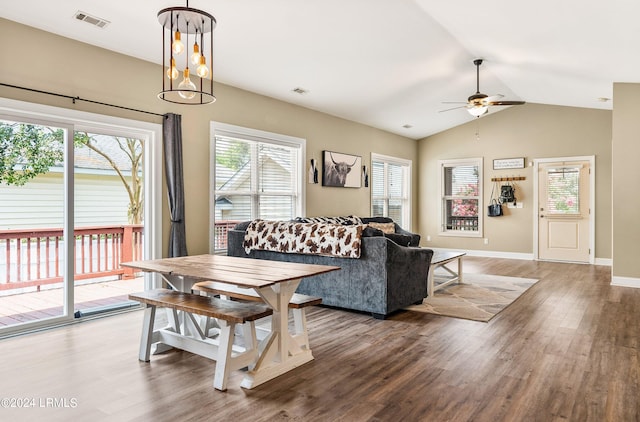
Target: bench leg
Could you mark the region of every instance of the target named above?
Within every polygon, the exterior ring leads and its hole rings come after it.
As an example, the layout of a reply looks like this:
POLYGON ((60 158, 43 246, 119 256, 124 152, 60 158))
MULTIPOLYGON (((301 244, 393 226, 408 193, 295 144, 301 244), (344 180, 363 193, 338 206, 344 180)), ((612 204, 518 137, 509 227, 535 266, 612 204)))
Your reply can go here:
POLYGON ((150 362, 150 357, 151 344, 152 338, 155 319, 156 306, 151 305, 147 305, 144 314, 139 355, 139 361, 150 362))
POLYGON ((223 320, 219 320, 220 330, 218 352, 218 358, 216 364, 214 378, 214 388, 221 391, 225 391, 228 378, 230 371, 230 365, 232 352, 232 348, 235 336, 235 324, 223 320))
POLYGON ((258 345, 257 338, 255 322, 254 321, 250 321, 243 324, 242 323, 243 337, 245 348, 247 352, 258 349, 258 345))

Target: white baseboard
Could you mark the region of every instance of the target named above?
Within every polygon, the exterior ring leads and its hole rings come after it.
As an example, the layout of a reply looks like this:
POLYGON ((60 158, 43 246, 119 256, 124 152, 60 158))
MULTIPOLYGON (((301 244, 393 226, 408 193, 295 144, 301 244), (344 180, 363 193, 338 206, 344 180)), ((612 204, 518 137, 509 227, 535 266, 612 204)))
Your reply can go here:
POLYGON ((595 265, 610 266, 612 266, 612 259, 608 258, 595 258, 595 265))
POLYGON ((640 288, 640 279, 638 278, 612 276, 612 278, 611 285, 625 287, 640 288))
MULTIPOLYGON (((465 252, 469 256, 483 257, 496 258, 515 259, 526 260, 534 260, 534 256, 533 253, 517 253, 496 251, 474 250, 465 250, 442 248, 430 248, 436 251, 454 251, 458 252, 461 251, 465 252)), ((612 266, 612 260, 608 258, 595 258, 595 262, 594 265, 612 266)))
POLYGON ((526 260, 533 260, 534 258, 533 254, 525 253, 516 253, 495 251, 473 250, 447 249, 449 248, 430 248, 435 251, 452 252, 465 252, 469 256, 483 257, 496 258, 515 259, 526 260))

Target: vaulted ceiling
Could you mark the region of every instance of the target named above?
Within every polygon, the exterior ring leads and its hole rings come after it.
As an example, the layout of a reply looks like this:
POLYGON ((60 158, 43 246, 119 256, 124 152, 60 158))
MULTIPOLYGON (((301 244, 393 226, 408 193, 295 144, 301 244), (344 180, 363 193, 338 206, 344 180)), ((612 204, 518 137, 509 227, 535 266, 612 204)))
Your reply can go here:
MULTIPOLYGON (((503 94, 505 99, 566 106, 612 109, 613 82, 640 82, 640 26, 636 23, 640 12, 640 2, 633 0, 539 0, 531 3, 506 0, 191 0, 188 6, 209 12, 216 17, 214 75, 216 81, 409 137, 418 139, 474 119, 464 108, 440 113, 451 106, 444 101, 464 101, 477 90, 474 58, 486 59, 480 70, 480 90, 488 95, 503 94), (294 88, 302 88, 306 93, 295 93, 294 88)), ((187 2, 162 0, 153 1, 111 0, 98 2, 85 0, 21 0, 2 4, 0 16, 54 33, 155 63, 162 63, 161 30, 156 15, 160 9, 172 6, 185 6, 187 2), (73 18, 78 10, 110 22, 102 29, 73 18)), ((207 107, 224 107, 224 103, 217 102, 207 107)), ((492 107, 490 113, 500 112, 501 107, 492 107)))

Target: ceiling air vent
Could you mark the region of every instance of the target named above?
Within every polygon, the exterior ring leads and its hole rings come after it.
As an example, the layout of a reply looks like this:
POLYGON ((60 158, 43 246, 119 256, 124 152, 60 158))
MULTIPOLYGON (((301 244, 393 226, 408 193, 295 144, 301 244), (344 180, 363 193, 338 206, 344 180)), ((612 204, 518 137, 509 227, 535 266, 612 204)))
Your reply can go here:
POLYGON ((81 11, 77 11, 74 16, 77 20, 83 21, 98 27, 101 28, 105 28, 110 22, 104 19, 98 18, 81 11))

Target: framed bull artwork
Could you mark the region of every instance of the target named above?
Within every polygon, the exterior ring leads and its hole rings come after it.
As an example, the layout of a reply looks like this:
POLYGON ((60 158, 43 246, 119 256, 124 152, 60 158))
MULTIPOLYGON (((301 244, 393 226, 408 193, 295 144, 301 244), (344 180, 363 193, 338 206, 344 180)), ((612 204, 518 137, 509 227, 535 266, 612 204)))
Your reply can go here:
POLYGON ((361 178, 362 160, 360 156, 340 153, 329 151, 323 151, 323 164, 322 185, 333 187, 344 187, 361 188, 361 178))

